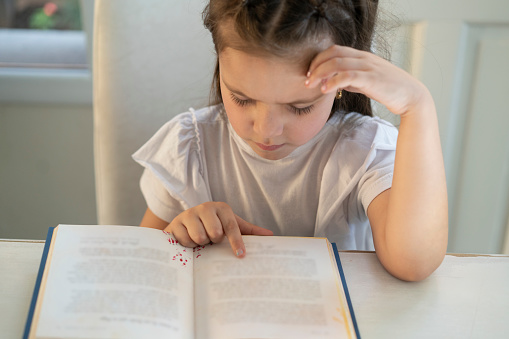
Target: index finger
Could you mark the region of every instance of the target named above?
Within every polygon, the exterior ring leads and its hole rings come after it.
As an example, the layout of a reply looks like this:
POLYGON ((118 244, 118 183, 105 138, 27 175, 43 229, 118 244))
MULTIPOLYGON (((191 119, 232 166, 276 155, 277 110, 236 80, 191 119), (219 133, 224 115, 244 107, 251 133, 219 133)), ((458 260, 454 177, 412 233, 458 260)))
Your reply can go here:
POLYGON ((217 209, 217 214, 220 220, 223 227, 224 232, 229 241, 235 255, 240 258, 244 257, 246 253, 244 242, 243 242, 239 226, 236 220, 235 215, 229 206, 227 208, 225 207, 217 209))

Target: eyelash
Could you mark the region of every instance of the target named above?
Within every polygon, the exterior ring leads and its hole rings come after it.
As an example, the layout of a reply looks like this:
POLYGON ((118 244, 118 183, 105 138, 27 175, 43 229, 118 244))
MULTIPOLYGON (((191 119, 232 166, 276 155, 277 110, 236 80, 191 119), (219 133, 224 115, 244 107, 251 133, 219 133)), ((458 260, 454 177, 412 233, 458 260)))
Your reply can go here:
MULTIPOLYGON (((294 113, 298 115, 310 114, 315 105, 311 105, 303 108, 299 108, 292 106, 288 106, 289 109, 294 113)), ((243 107, 253 102, 249 99, 244 100, 239 98, 232 93, 230 93, 231 98, 234 103, 241 107, 243 107)))
POLYGON ((232 101, 234 101, 238 106, 243 107, 251 103, 251 100, 247 99, 248 100, 243 100, 239 98, 232 93, 230 93, 232 101))
POLYGON ((311 113, 312 110, 314 106, 315 105, 311 105, 306 107, 300 108, 298 108, 293 106, 289 106, 290 110, 292 110, 295 114, 299 115, 303 115, 311 113))

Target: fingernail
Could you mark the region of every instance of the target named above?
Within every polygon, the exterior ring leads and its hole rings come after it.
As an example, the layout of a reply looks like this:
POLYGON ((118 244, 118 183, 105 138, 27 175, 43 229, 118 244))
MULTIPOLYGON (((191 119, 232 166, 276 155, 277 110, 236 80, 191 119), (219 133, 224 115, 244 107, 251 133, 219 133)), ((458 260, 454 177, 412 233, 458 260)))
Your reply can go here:
POLYGON ((306 75, 306 77, 308 77, 309 78, 311 74, 311 73, 309 70, 306 75))
POLYGON ((307 87, 310 83, 310 81, 308 78, 305 82, 305 84, 307 87))
POLYGON ((321 86, 321 90, 323 91, 326 91, 327 89, 327 85, 325 84, 321 86))
POLYGON ((240 256, 245 252, 241 249, 238 249, 236 252, 236 256, 240 256))

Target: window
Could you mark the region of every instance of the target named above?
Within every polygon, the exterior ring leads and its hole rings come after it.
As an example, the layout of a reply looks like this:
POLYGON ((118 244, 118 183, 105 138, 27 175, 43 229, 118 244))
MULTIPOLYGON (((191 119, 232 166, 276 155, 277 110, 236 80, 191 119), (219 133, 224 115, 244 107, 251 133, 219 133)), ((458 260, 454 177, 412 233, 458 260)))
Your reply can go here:
POLYGON ((88 68, 86 35, 83 30, 80 0, 0 0, 0 52, 0 67, 19 68, 35 68, 84 69, 88 68))
POLYGON ((92 55, 94 0, 0 0, 0 104, 11 103, 92 104, 92 66, 89 62, 92 55))

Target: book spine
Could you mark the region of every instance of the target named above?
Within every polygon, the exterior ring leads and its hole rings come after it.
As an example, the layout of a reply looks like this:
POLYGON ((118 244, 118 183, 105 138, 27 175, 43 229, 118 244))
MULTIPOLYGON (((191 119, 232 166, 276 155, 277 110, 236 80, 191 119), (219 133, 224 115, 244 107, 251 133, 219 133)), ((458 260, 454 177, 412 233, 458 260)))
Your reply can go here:
POLYGON ((33 318, 36 304, 38 297, 40 287, 46 263, 51 241, 53 233, 55 227, 50 227, 46 238, 45 245, 42 255, 38 273, 30 306, 28 314, 24 332, 23 339, 28 339, 33 318))
POLYGON ((354 311, 353 307, 349 293, 345 276, 340 259, 339 254, 337 247, 335 243, 331 243, 331 244, 333 248, 340 275, 348 305, 352 320, 356 334, 357 338, 359 339, 361 338, 354 311))

